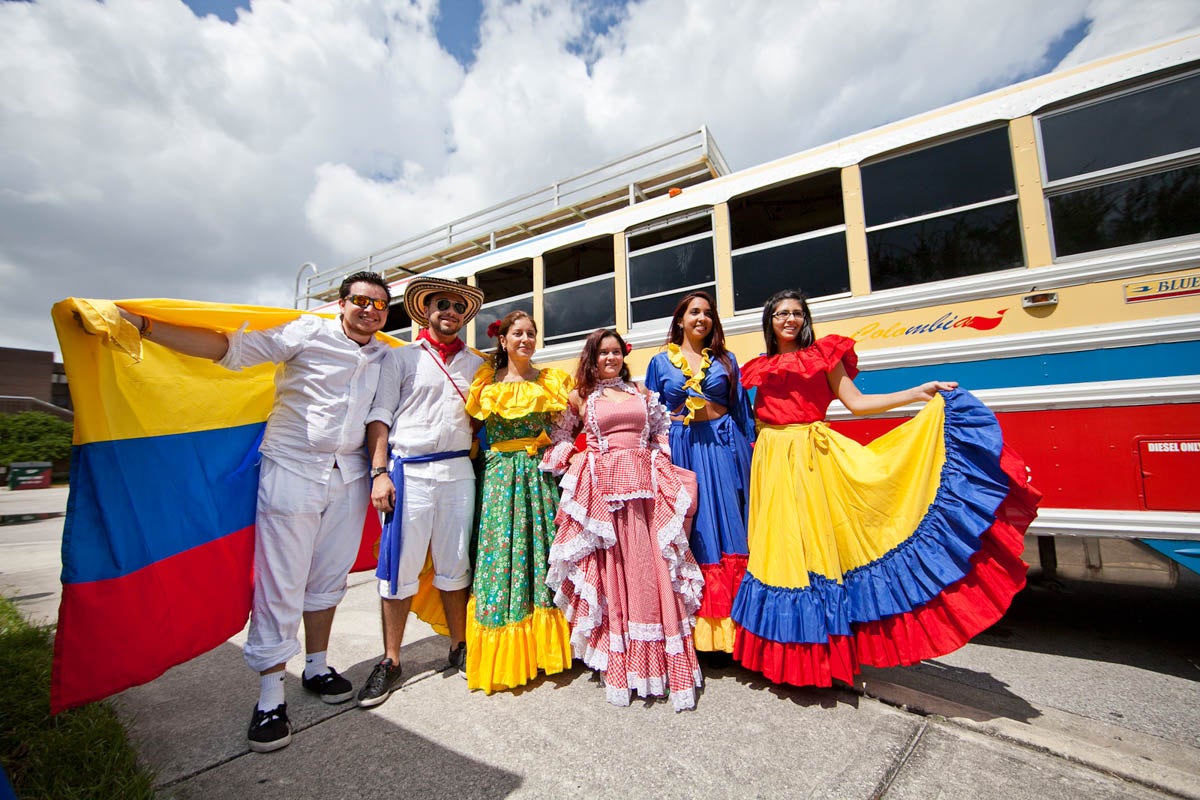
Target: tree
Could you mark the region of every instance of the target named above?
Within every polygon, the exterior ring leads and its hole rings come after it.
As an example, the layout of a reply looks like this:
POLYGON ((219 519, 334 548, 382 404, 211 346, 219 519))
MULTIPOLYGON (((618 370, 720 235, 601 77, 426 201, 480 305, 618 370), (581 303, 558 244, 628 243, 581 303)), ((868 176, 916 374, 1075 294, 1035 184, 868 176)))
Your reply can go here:
POLYGON ((74 425, 42 412, 28 411, 15 414, 0 414, 0 465, 5 466, 14 462, 35 461, 54 462, 66 458, 70 452, 74 425))

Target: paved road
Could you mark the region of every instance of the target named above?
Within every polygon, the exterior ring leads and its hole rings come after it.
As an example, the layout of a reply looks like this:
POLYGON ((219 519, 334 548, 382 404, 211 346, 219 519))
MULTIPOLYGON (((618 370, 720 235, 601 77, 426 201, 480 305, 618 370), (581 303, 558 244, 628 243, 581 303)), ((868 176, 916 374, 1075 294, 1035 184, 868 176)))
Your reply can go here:
MULTIPOLYGON (((485 696, 440 672, 448 642, 417 622, 410 624, 403 653, 407 682, 388 702, 373 710, 327 706, 301 693, 298 658, 286 680, 295 735, 292 746, 269 756, 247 753, 243 734, 258 687, 240 657, 242 636, 115 699, 145 762, 156 770, 162 796, 214 800, 271 794, 296 798, 645 796, 891 798, 1200 798, 1200 654, 1194 631, 1200 591, 1153 592, 1081 586, 1064 593, 1028 589, 1001 623, 958 652, 913 668, 867 671, 854 690, 776 688, 737 668, 706 669, 706 686, 695 711, 675 715, 667 703, 638 703, 623 709, 606 705, 601 687, 583 670, 546 678, 521 691, 485 696)), ((0 527, 0 585, 34 616, 54 614, 60 520, 0 527)), ((361 684, 380 650, 377 603, 371 582, 357 575, 334 628, 333 663, 361 684)), ((0 515, 26 509, 63 510, 64 490, 0 491, 0 515)))

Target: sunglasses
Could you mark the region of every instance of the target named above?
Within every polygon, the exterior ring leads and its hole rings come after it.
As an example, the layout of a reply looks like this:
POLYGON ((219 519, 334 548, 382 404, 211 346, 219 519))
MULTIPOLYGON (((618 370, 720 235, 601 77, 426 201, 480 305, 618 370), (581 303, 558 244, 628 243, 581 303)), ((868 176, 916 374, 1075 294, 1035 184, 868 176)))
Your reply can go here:
POLYGON ((457 314, 464 315, 467 309, 467 304, 462 302, 453 302, 446 298, 442 298, 436 301, 435 307, 437 311, 444 312, 448 310, 452 307, 457 314))
POLYGON ((383 311, 388 308, 388 301, 384 299, 377 299, 366 295, 354 294, 346 297, 345 299, 352 304, 361 308, 366 308, 372 305, 376 310, 383 311))

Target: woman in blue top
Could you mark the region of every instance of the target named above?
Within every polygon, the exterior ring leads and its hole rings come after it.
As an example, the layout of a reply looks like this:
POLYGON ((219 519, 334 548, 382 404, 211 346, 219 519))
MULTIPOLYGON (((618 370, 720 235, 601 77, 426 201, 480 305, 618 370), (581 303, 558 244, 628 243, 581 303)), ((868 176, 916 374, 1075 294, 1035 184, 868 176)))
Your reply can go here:
POLYGON ((699 502, 689 545, 704 574, 704 590, 694 633, 696 650, 733 653, 734 629, 730 616, 732 603, 746 568, 748 486, 754 425, 751 406, 741 384, 736 358, 725 349, 723 330, 711 297, 701 290, 687 294, 674 310, 665 350, 651 359, 645 378, 645 387, 656 392, 671 414, 670 443, 672 462, 697 474, 699 502))

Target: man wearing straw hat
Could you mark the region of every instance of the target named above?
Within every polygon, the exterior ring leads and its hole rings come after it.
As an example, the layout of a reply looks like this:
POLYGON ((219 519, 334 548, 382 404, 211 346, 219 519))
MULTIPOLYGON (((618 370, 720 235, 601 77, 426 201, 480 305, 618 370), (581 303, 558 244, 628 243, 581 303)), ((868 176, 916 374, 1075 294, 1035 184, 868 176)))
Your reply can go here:
POLYGON ((465 677, 466 608, 471 581, 469 543, 474 514, 475 476, 469 459, 473 424, 465 409, 465 396, 483 358, 469 349, 457 335, 483 305, 483 293, 475 287, 439 278, 419 277, 408 283, 404 298, 407 313, 421 329, 413 345, 391 351, 384 362, 374 403, 367 417, 367 441, 372 467, 372 504, 385 515, 378 570, 385 655, 358 694, 358 705, 368 707, 380 704, 400 685, 401 669, 399 654, 407 618, 427 554, 431 552, 434 569, 433 585, 440 592, 452 646, 448 665, 465 677))

